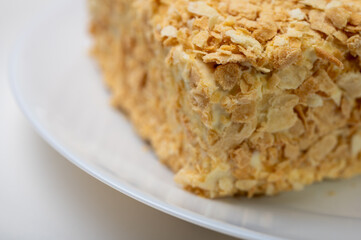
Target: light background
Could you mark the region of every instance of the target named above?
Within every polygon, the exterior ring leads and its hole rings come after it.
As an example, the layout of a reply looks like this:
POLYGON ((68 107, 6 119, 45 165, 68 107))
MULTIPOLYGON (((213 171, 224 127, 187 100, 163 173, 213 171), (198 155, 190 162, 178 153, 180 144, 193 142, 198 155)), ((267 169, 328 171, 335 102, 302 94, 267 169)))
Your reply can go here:
POLYGON ((114 190, 85 173, 66 160, 45 143, 33 130, 18 108, 11 94, 8 83, 7 62, 14 41, 29 21, 33 19, 37 13, 52 3, 48 0, 0 0, 0 239, 210 239, 233 239, 226 236, 191 224, 167 215, 142 204, 114 190))

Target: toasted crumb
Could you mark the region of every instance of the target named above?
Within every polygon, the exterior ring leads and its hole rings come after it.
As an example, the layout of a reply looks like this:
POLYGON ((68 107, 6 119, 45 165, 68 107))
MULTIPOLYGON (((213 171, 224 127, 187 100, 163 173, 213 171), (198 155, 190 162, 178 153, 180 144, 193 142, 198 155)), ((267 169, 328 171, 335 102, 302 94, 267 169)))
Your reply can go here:
POLYGON ((342 62, 334 56, 321 48, 317 47, 315 47, 315 51, 317 56, 334 64, 340 68, 342 68, 344 67, 342 62))
POLYGON ((214 74, 215 74, 215 79, 218 84, 225 90, 231 90, 240 80, 242 76, 242 72, 240 68, 237 64, 232 63, 228 63, 228 64, 218 66, 214 74))

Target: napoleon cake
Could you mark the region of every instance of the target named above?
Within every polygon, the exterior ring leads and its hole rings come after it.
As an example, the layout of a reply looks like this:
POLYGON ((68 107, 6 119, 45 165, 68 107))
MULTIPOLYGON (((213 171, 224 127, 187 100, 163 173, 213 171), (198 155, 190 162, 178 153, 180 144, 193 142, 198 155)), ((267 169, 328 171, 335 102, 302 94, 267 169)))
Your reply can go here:
POLYGON ((361 0, 204 0, 200 1, 180 0, 90 0, 91 25, 90 30, 94 40, 93 53, 104 75, 104 79, 112 94, 112 104, 126 113, 140 136, 149 142, 160 160, 175 172, 175 181, 189 191, 207 197, 271 195, 290 190, 301 190, 307 185, 327 179, 347 178, 361 173, 361 0))

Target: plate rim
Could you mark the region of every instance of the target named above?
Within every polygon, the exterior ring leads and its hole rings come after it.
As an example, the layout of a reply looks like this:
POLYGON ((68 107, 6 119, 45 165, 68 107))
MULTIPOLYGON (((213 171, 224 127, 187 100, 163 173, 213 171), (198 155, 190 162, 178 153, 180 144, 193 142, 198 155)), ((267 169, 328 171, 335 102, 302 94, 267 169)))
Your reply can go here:
MULTIPOLYGON (((167 214, 202 227, 234 237, 258 240, 262 239, 281 240, 285 238, 275 236, 271 233, 264 233, 260 231, 252 230, 246 227, 235 225, 218 220, 213 219, 174 204, 168 203, 134 187, 123 180, 117 179, 109 174, 87 163, 81 157, 77 157, 76 154, 69 151, 50 132, 45 129, 29 106, 26 101, 26 97, 22 96, 19 83, 20 82, 17 70, 21 65, 19 58, 26 48, 27 39, 32 36, 33 32, 41 27, 44 21, 53 19, 55 16, 59 16, 59 12, 75 4, 79 4, 78 8, 82 7, 82 11, 86 11, 86 0, 79 0, 75 2, 70 0, 63 1, 58 0, 52 2, 46 6, 30 21, 22 28, 15 41, 8 56, 8 80, 12 94, 19 108, 38 135, 42 138, 54 149, 70 162, 91 176, 125 195, 146 205, 167 214)), ((321 214, 326 216, 329 214, 321 214)))

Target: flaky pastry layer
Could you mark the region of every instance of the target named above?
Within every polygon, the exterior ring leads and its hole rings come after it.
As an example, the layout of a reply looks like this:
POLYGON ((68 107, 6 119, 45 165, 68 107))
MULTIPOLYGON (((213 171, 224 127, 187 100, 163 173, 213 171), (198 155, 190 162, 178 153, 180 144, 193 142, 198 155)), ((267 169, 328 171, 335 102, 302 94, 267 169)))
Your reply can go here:
POLYGON ((281 191, 300 190, 306 185, 325 179, 347 178, 361 172, 361 14, 361 1, 357 0, 207 0, 200 1, 178 0, 89 0, 91 15, 91 32, 94 37, 93 52, 104 74, 105 80, 112 92, 112 103, 126 112, 142 138, 149 140, 160 160, 176 172, 175 180, 188 190, 209 197, 230 196, 243 193, 249 197, 260 194, 273 195, 281 191))

